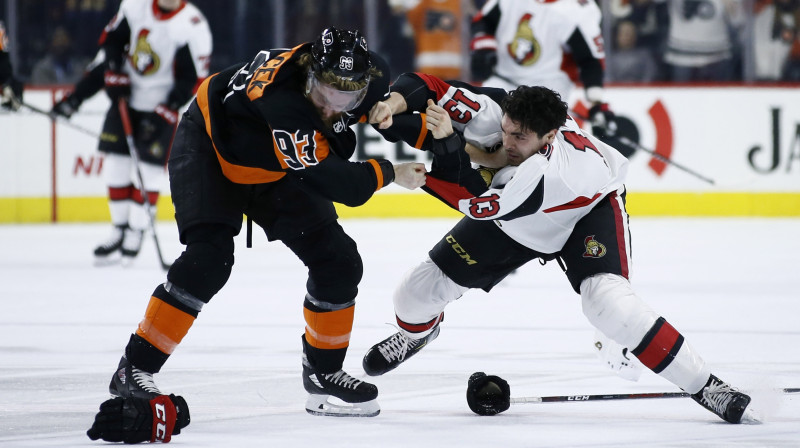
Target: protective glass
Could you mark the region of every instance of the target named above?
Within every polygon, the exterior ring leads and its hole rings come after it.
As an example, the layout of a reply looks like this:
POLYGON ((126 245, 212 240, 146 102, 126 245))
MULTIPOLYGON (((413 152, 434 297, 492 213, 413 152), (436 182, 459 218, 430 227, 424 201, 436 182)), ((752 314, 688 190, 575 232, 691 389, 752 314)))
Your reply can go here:
POLYGON ((367 86, 361 89, 354 91, 345 91, 339 90, 332 86, 319 81, 312 71, 308 77, 307 89, 309 98, 319 107, 334 110, 339 112, 343 112, 352 110, 359 106, 365 97, 367 90, 367 86))

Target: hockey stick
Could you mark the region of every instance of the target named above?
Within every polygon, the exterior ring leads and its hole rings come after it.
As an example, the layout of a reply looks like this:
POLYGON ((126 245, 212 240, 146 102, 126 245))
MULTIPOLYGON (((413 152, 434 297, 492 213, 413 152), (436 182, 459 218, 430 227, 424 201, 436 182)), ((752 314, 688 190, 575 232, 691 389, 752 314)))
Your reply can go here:
MULTIPOLYGON (((705 182, 714 185, 715 181, 692 170, 648 148, 646 148, 624 136, 611 135, 615 138, 632 149, 648 153, 662 162, 669 164, 687 173, 692 175, 705 182)), ((589 118, 571 109, 569 113, 584 121, 590 121, 589 118)))
POLYGON ((118 106, 125 135, 131 157, 135 168, 138 185, 143 198, 143 205, 148 218, 149 226, 152 233, 157 253, 161 267, 166 271, 172 266, 164 260, 157 235, 155 229, 155 218, 152 212, 152 207, 148 198, 139 162, 139 157, 136 148, 133 136, 133 132, 129 114, 128 103, 125 98, 120 98, 118 102, 118 106))
MULTIPOLYGON (((657 392, 653 393, 619 394, 581 395, 550 396, 540 397, 514 397, 510 398, 510 404, 517 404, 540 403, 555 402, 573 402, 596 401, 619 400, 644 399, 677 398, 683 398, 690 397, 691 394, 684 392, 657 392)), ((786 394, 800 393, 800 388, 785 388, 780 390, 786 394)))
POLYGON ((71 128, 94 138, 100 138, 100 134, 96 132, 83 127, 72 122, 67 119, 51 115, 50 113, 44 110, 37 107, 24 102, 20 103, 30 110, 36 113, 48 116, 52 120, 56 122, 67 126, 71 128))

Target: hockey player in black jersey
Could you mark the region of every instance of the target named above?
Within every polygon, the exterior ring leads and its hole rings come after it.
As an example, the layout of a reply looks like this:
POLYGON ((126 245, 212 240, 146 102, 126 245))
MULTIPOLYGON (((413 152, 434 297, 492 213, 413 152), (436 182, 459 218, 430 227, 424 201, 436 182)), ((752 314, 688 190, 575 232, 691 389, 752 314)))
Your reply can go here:
MULTIPOLYGON (((302 338, 302 381, 309 394, 306 411, 316 415, 373 416, 379 414, 376 386, 354 378, 342 370, 352 328, 357 290, 364 269, 355 243, 338 224, 333 201, 356 207, 364 203, 378 190, 393 182, 412 190, 424 184, 425 165, 417 163, 395 165, 386 160, 348 161, 355 150, 356 139, 350 125, 367 116, 373 104, 387 95, 389 82, 388 67, 377 54, 369 52, 361 32, 328 28, 312 43, 260 52, 252 61, 231 67, 206 79, 180 123, 168 164, 171 190, 181 242, 187 246, 168 272, 166 281, 154 289, 144 318, 131 338, 110 383, 110 392, 124 400, 150 400, 163 395, 153 381, 153 374, 159 372, 207 302, 227 283, 234 261, 234 236, 240 232, 244 215, 263 228, 269 240, 281 240, 309 268, 303 307, 306 326, 302 338), (341 399, 346 405, 330 403, 329 396, 341 399)), ((108 418, 99 414, 89 436, 103 438, 103 422, 108 418)), ((119 412, 119 407, 111 406, 111 414, 119 412)), ((265 278, 267 285, 278 278, 265 278)))
POLYGON ((23 87, 22 82, 14 78, 10 56, 7 50, 8 46, 8 40, 3 22, 0 20, 0 107, 12 110, 18 110, 22 103, 23 87))

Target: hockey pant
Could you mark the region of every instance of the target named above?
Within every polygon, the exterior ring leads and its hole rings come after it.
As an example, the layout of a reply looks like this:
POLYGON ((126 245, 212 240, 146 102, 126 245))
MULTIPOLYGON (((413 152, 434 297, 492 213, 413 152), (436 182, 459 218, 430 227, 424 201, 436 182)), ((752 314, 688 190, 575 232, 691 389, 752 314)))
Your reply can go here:
MULTIPOLYGON (((627 279, 613 274, 598 274, 584 280, 580 286, 583 312, 593 325, 617 343, 632 348, 632 353, 648 368, 689 393, 696 393, 704 386, 710 373, 703 360, 676 329, 658 315, 636 295, 627 279)), ((428 323, 437 322, 447 304, 460 298, 469 288, 458 285, 445 275, 431 260, 428 259, 407 273, 396 290, 393 300, 398 323, 407 336, 416 339, 426 336, 434 326, 419 332, 413 331, 428 323)))
POLYGON ((157 200, 159 196, 159 186, 163 184, 165 179, 165 171, 163 166, 143 162, 139 164, 145 187, 146 194, 139 188, 136 168, 131 157, 112 153, 104 153, 103 170, 103 176, 109 191, 109 208, 112 224, 116 226, 122 226, 129 225, 132 229, 139 230, 147 229, 149 225, 149 219, 144 204, 145 199, 149 201, 151 212, 155 213, 157 200))

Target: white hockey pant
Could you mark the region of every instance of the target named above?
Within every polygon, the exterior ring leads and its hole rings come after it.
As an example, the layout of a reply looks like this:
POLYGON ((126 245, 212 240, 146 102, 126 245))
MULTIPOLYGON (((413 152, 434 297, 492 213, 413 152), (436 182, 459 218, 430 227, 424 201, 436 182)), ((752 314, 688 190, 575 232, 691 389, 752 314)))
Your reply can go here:
MULTIPOLYGON (((689 393, 696 393, 704 386, 709 376, 709 372, 704 361, 688 343, 685 339, 671 361, 669 351, 674 347, 665 343, 666 337, 654 337, 645 339, 660 317, 635 294, 628 280, 618 275, 610 274, 600 274, 585 279, 580 286, 583 312, 593 325, 611 339, 635 352, 641 352, 637 356, 641 361, 646 353, 648 359, 663 359, 667 364, 658 374, 689 393)), ((664 323, 665 332, 673 336, 681 336, 669 324, 664 323)), ((642 362, 652 370, 657 367, 653 361, 642 362)))
MULTIPOLYGON (((411 324, 417 324, 429 322, 438 317, 443 311, 447 304, 460 298, 469 288, 458 285, 448 277, 428 258, 418 266, 408 271, 395 291, 393 299, 395 312, 398 319, 411 324)), ((421 338, 428 335, 434 328, 421 332, 412 334, 400 329, 408 336, 412 338, 421 338)))
MULTIPOLYGON (((138 186, 138 179, 132 157, 105 152, 103 166, 103 177, 107 186, 111 188, 123 188, 132 184, 138 186)), ((118 201, 108 201, 112 224, 117 225, 123 225, 128 224, 132 229, 143 230, 149 228, 149 220, 144 205, 139 204, 132 200, 118 201)), ((166 176, 163 166, 146 163, 139 164, 146 190, 150 192, 158 192, 166 176)), ((151 211, 154 215, 156 208, 156 204, 151 204, 151 211)), ((147 199, 147 195, 143 190, 142 195, 147 199)))

